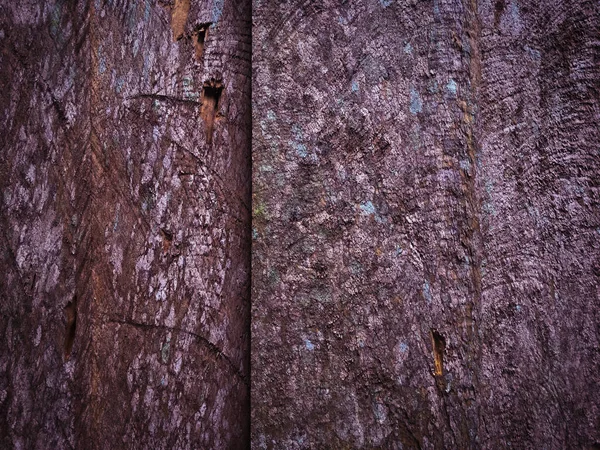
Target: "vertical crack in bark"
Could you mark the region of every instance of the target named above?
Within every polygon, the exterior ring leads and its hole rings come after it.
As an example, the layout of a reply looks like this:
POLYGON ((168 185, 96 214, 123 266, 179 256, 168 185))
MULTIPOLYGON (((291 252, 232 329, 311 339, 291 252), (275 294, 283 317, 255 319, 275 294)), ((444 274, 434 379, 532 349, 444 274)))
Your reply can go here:
POLYGON ((203 54, 205 41, 208 37, 209 27, 213 24, 210 22, 202 23, 196 26, 194 31, 192 34, 192 39, 195 51, 195 57, 198 61, 201 60, 203 54))
POLYGON ((480 420, 478 407, 474 408, 468 407, 468 398, 475 395, 479 389, 479 363, 481 359, 481 346, 479 339, 477 319, 480 315, 482 294, 481 275, 481 265, 483 246, 479 217, 480 205, 477 193, 477 177, 478 149, 477 134, 479 125, 477 116, 478 110, 479 92, 481 81, 481 57, 479 43, 481 32, 481 26, 478 10, 477 0, 465 0, 465 27, 469 44, 467 52, 469 73, 469 90, 464 101, 460 102, 463 113, 463 119, 465 128, 466 148, 469 165, 468 169, 461 171, 465 186, 465 213, 467 221, 463 237, 469 261, 472 295, 465 307, 465 331, 468 355, 465 361, 468 370, 472 377, 471 388, 473 392, 464 392, 467 397, 462 400, 466 415, 466 422, 462 422, 460 432, 463 440, 467 441, 478 434, 480 420))
MULTIPOLYGON (((479 38, 481 31, 481 26, 477 11, 477 0, 468 0, 467 15, 467 30, 469 41, 469 64, 470 90, 469 97, 466 102, 461 102, 466 126, 466 139, 467 151, 470 164, 470 173, 465 173, 465 181, 467 185, 466 208, 468 219, 467 244, 471 265, 471 275, 474 292, 473 304, 479 305, 481 297, 480 255, 477 250, 476 240, 481 240, 480 227, 478 214, 479 210, 479 204, 476 192, 477 168, 477 156, 478 146, 476 136, 476 127, 477 123, 476 108, 481 78, 481 62, 479 46, 479 38)), ((467 330, 470 334, 473 323, 473 305, 467 311, 467 330)))
POLYGON ((434 373, 437 378, 443 376, 443 359, 446 345, 446 341, 443 335, 433 328, 431 331, 431 336, 434 358, 434 373))
POLYGON ((223 84, 221 80, 211 79, 204 83, 202 93, 201 117, 205 123, 206 135, 206 142, 210 145, 212 141, 215 120, 218 116, 219 103, 223 89, 223 84))
POLYGON ((75 338, 77 325, 77 297, 75 296, 72 301, 68 302, 64 309, 65 317, 66 321, 65 332, 64 353, 64 357, 65 361, 69 359, 71 354, 75 338))

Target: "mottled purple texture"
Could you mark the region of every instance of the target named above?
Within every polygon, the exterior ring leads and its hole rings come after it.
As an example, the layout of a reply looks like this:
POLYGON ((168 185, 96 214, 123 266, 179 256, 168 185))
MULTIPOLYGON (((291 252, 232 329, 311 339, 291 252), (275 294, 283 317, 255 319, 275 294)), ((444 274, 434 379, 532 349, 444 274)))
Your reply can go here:
POLYGON ((599 240, 600 5, 590 1, 387 1, 369 0, 312 2, 255 0, 253 46, 253 221, 252 392, 253 448, 547 448, 595 448, 600 445, 599 240))
POLYGON ((0 42, 2 158, 0 166, 2 244, 0 255, 0 448, 78 449, 141 448, 164 449, 247 448, 249 437, 250 118, 250 3, 227 1, 107 1, 0 2, 0 42), (197 37, 202 24, 210 27, 199 53, 197 37))

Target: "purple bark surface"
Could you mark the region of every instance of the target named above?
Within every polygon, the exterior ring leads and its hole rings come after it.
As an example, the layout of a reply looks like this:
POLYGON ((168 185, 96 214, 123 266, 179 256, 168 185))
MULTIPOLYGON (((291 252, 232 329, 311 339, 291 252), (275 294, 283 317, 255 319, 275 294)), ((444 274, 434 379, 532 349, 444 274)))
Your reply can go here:
POLYGON ((600 448, 600 325, 598 304, 600 283, 600 146, 600 3, 591 1, 477 0, 394 1, 370 0, 313 2, 254 0, 253 65, 252 444, 255 449, 362 448, 547 448, 600 448))
POLYGON ((2 132, 0 222, 3 229, 0 258, 0 447, 22 449, 67 449, 150 448, 155 449, 248 448, 249 434, 250 154, 250 55, 251 9, 248 1, 136 1, 98 0, 81 2, 57 1, 0 2, 0 128, 2 132))

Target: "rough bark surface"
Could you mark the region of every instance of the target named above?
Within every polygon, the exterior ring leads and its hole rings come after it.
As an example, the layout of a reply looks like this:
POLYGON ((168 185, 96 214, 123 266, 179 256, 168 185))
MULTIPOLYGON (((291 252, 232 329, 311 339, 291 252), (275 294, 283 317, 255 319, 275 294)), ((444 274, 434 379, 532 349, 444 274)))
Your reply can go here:
POLYGON ((0 167, 2 243, 0 249, 0 448, 153 448, 246 448, 249 438, 250 111, 250 3, 243 1, 159 1, 99 0, 81 2, 59 1, 0 2, 0 114, 2 149, 0 167))
POLYGON ((598 448, 600 444, 600 320, 598 306, 600 282, 600 151, 600 4, 594 1, 476 0, 432 0, 280 1, 255 0, 253 44, 253 181, 252 440, 254 448, 598 448))

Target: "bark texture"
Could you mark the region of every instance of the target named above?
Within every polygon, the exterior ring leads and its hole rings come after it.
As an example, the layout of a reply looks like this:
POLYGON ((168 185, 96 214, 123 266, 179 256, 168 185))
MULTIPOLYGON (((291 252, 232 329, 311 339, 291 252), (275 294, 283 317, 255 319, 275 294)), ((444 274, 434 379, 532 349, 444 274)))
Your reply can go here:
POLYGON ((250 112, 250 4, 246 1, 144 0, 42 1, 0 2, 0 119, 2 134, 0 222, 3 229, 0 259, 0 447, 21 449, 196 448, 246 448, 249 438, 250 112))
POLYGON ((600 5, 593 1, 485 0, 432 0, 280 1, 254 0, 253 48, 253 171, 252 441, 254 448, 524 448, 600 448, 600 320, 598 306, 600 282, 600 149, 600 5))

